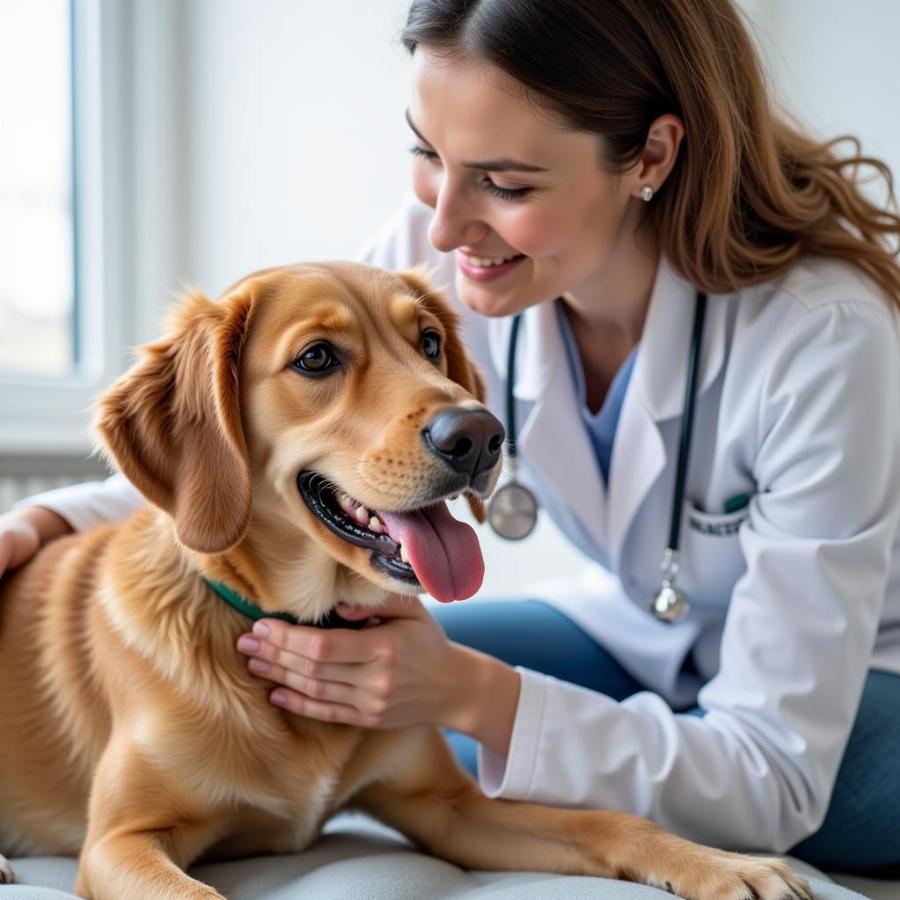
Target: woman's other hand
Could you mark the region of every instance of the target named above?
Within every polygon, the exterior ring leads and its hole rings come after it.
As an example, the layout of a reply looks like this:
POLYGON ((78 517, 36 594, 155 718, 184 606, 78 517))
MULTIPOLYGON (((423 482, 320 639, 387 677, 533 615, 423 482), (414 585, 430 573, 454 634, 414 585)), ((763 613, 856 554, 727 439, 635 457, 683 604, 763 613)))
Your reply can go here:
POLYGON ((19 566, 31 559, 41 546, 56 537, 73 532, 72 528, 66 520, 51 510, 41 507, 25 507, 0 515, 0 577, 6 572, 19 566))

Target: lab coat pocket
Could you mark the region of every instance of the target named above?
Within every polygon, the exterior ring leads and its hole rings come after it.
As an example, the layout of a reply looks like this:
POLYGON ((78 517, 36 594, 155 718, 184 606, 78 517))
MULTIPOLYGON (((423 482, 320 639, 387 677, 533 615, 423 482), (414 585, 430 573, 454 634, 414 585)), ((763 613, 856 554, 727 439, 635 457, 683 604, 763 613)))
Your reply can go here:
POLYGON ((706 605, 725 605, 729 600, 735 584, 747 567, 740 544, 739 533, 742 524, 747 520, 749 513, 748 506, 733 512, 719 514, 703 512, 688 500, 684 507, 681 531, 680 580, 696 602, 706 605))

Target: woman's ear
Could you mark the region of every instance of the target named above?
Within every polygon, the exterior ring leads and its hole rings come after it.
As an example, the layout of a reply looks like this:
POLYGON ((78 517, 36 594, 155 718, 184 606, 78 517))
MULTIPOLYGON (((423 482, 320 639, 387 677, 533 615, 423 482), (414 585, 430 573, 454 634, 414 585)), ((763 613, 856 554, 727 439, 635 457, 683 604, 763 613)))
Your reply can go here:
MULTIPOLYGON (((424 267, 420 266, 413 269, 396 273, 399 278, 421 298, 427 309, 441 321, 446 334, 445 348, 448 370, 448 377, 460 385, 482 403, 486 400, 485 384, 481 373, 465 352, 459 334, 459 317, 451 308, 448 301, 433 288, 424 267)), ((481 525, 486 518, 483 500, 468 491, 465 496, 473 516, 481 525)))
POLYGON ((206 553, 222 552, 242 538, 250 517, 250 474, 239 404, 239 368, 253 303, 251 293, 232 295, 227 301, 213 302, 195 291, 187 295, 175 313, 172 333, 161 341, 142 347, 142 358, 99 399, 94 424, 106 453, 147 499, 173 516, 179 540, 188 548, 206 553))
POLYGON ((442 324, 446 333, 445 350, 448 368, 448 377, 459 384, 481 402, 485 402, 486 396, 483 378, 474 363, 470 360, 463 347, 459 334, 460 317, 452 310, 448 301, 432 286, 424 266, 419 266, 413 269, 396 273, 401 280, 421 299, 424 305, 442 324))

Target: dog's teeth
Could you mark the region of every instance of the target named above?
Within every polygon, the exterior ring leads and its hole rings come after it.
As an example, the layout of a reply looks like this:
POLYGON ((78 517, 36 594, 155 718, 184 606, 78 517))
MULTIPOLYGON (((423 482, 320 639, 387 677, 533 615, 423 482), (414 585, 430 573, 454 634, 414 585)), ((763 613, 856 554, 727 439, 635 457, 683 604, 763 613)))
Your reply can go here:
POLYGON ((349 495, 344 492, 340 492, 337 496, 338 502, 341 507, 344 511, 349 511, 352 507, 352 500, 349 495))
POLYGON ((405 545, 400 541, 400 557, 401 561, 408 564, 409 562, 409 557, 405 545))
POLYGON ((364 506, 359 506, 354 513, 356 519, 360 524, 369 525, 370 513, 364 506))
POLYGON ((378 518, 374 516, 372 516, 369 521, 368 525, 369 529, 377 533, 381 533, 383 530, 382 524, 378 518))

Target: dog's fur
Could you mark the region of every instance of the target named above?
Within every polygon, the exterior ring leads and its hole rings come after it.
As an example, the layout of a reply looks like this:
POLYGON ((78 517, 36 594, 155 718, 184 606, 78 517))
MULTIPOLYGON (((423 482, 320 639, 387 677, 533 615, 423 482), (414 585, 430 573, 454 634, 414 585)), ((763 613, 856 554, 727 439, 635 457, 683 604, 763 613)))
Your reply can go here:
POLYGON ((350 263, 276 268, 247 277, 215 303, 195 293, 185 298, 167 338, 144 349, 143 358, 100 400, 97 427, 108 453, 151 503, 128 521, 55 541, 2 583, 0 617, 0 849, 9 854, 81 854, 77 892, 86 897, 186 900, 221 896, 182 871, 194 860, 302 850, 314 840, 326 819, 342 808, 361 809, 407 834, 426 850, 465 868, 526 869, 618 877, 661 885, 686 898, 718 898, 810 898, 808 887, 782 863, 711 850, 669 834, 644 819, 616 812, 566 810, 488 799, 456 762, 436 727, 370 730, 306 719, 278 709, 268 701, 269 684, 249 675, 233 644, 249 622, 213 594, 199 575, 225 582, 267 610, 289 610, 308 622, 324 616, 339 599, 374 606, 402 587, 370 565, 369 553, 330 533, 311 513, 296 489, 299 470, 312 467, 372 509, 402 509, 433 502, 440 465, 419 434, 437 409, 478 405, 479 380, 460 347, 454 316, 418 273, 390 274, 350 263), (342 374, 325 379, 305 378, 290 365, 302 348, 323 337, 343 348, 342 374), (440 366, 424 357, 419 336, 427 326, 444 336, 440 366))

